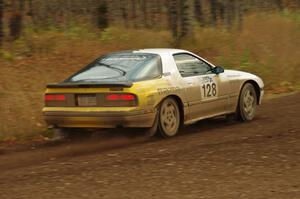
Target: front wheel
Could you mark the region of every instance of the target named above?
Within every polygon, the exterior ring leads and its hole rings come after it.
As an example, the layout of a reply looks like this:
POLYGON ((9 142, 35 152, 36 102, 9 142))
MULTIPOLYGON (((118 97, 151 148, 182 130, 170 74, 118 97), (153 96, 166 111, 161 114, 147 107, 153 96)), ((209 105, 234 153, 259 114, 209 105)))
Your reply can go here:
POLYGON ((251 121, 255 117, 257 105, 257 95, 254 86, 250 83, 246 83, 243 87, 240 94, 238 106, 237 113, 238 118, 242 121, 251 121))
POLYGON ((172 98, 166 98, 161 104, 158 114, 158 128, 160 135, 166 138, 172 137, 176 135, 179 129, 180 125, 180 113, 177 102, 172 98))

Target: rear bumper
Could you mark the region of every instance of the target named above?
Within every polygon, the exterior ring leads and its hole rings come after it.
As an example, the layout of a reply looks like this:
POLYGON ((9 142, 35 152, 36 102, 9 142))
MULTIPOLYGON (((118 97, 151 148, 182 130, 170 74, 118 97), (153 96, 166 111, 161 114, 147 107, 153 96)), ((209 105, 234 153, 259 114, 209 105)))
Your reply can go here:
POLYGON ((155 115, 156 117, 156 112, 137 111, 123 112, 84 112, 62 111, 45 111, 44 114, 45 121, 50 125, 53 125, 57 127, 80 128, 114 128, 118 127, 139 128, 143 128, 152 127, 154 123, 155 115))

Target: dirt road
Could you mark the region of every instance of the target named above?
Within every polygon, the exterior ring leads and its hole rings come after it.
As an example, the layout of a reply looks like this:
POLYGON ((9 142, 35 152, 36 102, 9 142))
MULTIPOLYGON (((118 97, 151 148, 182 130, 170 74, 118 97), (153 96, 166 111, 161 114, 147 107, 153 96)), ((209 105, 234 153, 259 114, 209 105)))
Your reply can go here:
POLYGON ((185 128, 181 131, 181 135, 169 140, 162 140, 157 138, 145 139, 141 137, 129 138, 121 134, 124 132, 105 133, 98 137, 55 144, 20 152, 0 154, 0 199, 23 198, 39 198, 43 199, 64 198, 190 198, 206 198, 231 199, 235 198, 264 199, 300 199, 300 94, 270 100, 260 107, 258 115, 254 121, 249 123, 242 123, 228 122, 223 118, 203 121, 185 128))

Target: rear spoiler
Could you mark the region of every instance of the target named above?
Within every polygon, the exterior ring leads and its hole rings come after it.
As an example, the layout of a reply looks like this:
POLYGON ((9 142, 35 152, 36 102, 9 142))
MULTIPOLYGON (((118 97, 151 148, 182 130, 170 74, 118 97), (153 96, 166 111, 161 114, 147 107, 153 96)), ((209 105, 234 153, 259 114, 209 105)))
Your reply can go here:
POLYGON ((68 83, 64 82, 60 83, 52 83, 47 85, 47 88, 99 88, 116 87, 124 87, 128 88, 132 87, 133 83, 129 81, 126 81, 122 82, 109 82, 85 83, 68 83))

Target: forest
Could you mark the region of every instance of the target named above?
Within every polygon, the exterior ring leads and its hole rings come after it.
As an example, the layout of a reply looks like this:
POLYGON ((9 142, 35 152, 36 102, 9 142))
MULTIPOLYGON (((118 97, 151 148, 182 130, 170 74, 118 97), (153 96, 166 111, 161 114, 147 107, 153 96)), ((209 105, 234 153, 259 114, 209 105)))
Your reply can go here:
POLYGON ((229 30, 236 28, 240 30, 243 28, 243 20, 245 15, 260 12, 269 12, 282 11, 285 9, 298 9, 300 6, 300 0, 53 0, 49 1, 43 0, 0 0, 0 42, 8 38, 11 41, 17 40, 22 34, 24 28, 31 27, 35 29, 46 29, 51 27, 56 29, 65 30, 75 25, 88 24, 102 30, 112 26, 121 26, 127 28, 161 30, 170 30, 175 41, 179 41, 186 36, 193 34, 194 27, 215 27, 220 26, 229 30))
POLYGON ((14 140, 48 133, 41 115, 41 110, 43 106, 43 92, 47 83, 62 81, 71 74, 101 55, 114 51, 129 49, 148 48, 180 48, 189 50, 225 68, 241 70, 254 73, 262 77, 266 84, 266 89, 269 94, 292 92, 300 89, 300 0, 0 0, 0 113, 0 140, 14 140))

